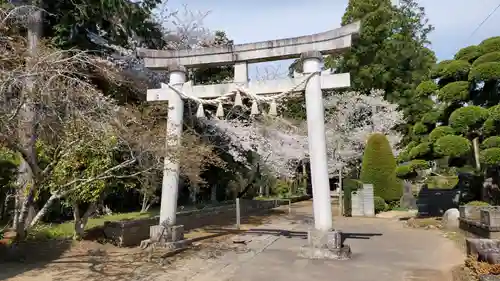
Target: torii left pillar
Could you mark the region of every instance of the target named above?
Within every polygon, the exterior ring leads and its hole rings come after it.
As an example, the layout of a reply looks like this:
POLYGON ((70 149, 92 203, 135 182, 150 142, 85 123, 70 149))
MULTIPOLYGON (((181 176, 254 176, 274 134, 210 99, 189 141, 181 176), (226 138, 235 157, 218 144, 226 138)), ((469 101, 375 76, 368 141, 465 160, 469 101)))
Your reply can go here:
MULTIPOLYGON (((151 227, 150 234, 152 240, 161 240, 158 242, 175 242, 183 239, 183 225, 176 225, 176 220, 178 193, 180 166, 179 155, 176 154, 181 146, 182 136, 184 103, 182 97, 175 93, 168 97, 168 110, 166 140, 166 154, 164 159, 163 174, 161 197, 160 216, 159 225, 151 227), (166 233, 168 237, 160 237, 160 233, 166 233), (167 231, 164 231, 164 227, 167 227, 167 231), (174 155, 169 155, 172 151, 174 155)), ((182 91, 183 84, 186 82, 186 68, 180 65, 169 66, 169 84, 174 87, 182 91)), ((168 86, 162 83, 162 89, 168 90, 168 86)))

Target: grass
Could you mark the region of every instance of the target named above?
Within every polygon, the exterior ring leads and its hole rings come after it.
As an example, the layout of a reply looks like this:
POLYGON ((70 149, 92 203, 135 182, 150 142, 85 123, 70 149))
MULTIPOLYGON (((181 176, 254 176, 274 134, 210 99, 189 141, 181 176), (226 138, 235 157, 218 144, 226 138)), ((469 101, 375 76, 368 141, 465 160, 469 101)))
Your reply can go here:
MULTIPOLYGON (((64 223, 58 224, 43 224, 38 226, 34 228, 30 234, 30 238, 35 239, 52 239, 71 238, 74 233, 74 221, 69 221, 64 223)), ((121 213, 103 216, 95 218, 90 218, 86 226, 86 229, 90 229, 96 227, 103 226, 106 221, 116 221, 137 219, 146 218, 150 218, 158 215, 158 211, 152 211, 144 213, 139 212, 121 213)))

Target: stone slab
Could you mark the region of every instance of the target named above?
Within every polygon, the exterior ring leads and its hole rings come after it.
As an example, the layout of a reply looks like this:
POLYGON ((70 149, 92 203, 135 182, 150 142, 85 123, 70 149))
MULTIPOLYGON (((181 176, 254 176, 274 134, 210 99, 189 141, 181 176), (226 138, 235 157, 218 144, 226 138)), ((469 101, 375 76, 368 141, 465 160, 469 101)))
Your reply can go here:
POLYGON ((349 246, 345 245, 342 247, 337 249, 321 248, 311 247, 310 245, 306 245, 301 248, 298 256, 303 258, 310 259, 317 259, 340 260, 347 260, 351 258, 351 250, 349 246))

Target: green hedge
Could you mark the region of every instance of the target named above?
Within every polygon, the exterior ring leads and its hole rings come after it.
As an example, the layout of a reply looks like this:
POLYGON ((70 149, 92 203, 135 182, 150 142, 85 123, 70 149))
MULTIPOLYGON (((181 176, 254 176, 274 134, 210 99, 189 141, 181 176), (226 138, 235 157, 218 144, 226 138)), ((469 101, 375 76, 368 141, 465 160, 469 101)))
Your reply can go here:
POLYGON ((394 157, 389 143, 385 135, 376 133, 371 135, 368 141, 364 152, 360 180, 364 183, 369 183, 374 185, 374 195, 382 198, 387 201, 399 200, 402 195, 402 183, 396 176, 396 161, 394 157))

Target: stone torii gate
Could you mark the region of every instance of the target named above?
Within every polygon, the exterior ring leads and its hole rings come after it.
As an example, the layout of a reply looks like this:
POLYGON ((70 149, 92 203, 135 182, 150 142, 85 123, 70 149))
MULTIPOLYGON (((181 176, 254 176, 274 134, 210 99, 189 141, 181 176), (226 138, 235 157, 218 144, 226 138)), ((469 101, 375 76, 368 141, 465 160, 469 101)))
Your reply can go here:
MULTIPOLYGON (((338 53, 350 47, 354 38, 359 34, 360 23, 356 22, 331 31, 306 36, 223 47, 217 47, 187 50, 156 50, 142 49, 138 51, 139 56, 144 58, 145 67, 154 70, 165 70, 169 72, 170 85, 162 84, 161 89, 149 89, 147 93, 147 101, 168 101, 169 107, 167 122, 167 140, 179 143, 182 134, 183 112, 183 99, 178 92, 182 92, 187 96, 201 99, 221 97, 241 86, 255 95, 267 95, 275 93, 285 92, 295 87, 294 92, 305 90, 309 146, 315 227, 318 231, 332 231, 332 218, 326 148, 324 118, 324 107, 322 97, 322 90, 350 87, 350 73, 336 74, 321 73, 322 55, 338 53), (303 60, 303 73, 312 75, 305 85, 297 86, 303 78, 298 77, 264 81, 248 82, 248 64, 252 63, 295 58, 299 57, 303 60), (190 82, 186 82, 186 69, 205 66, 234 65, 234 83, 207 85, 194 85, 190 82)), ((179 161, 165 158, 161 201, 160 224, 166 222, 171 226, 175 226, 176 220, 179 175, 179 161)))

